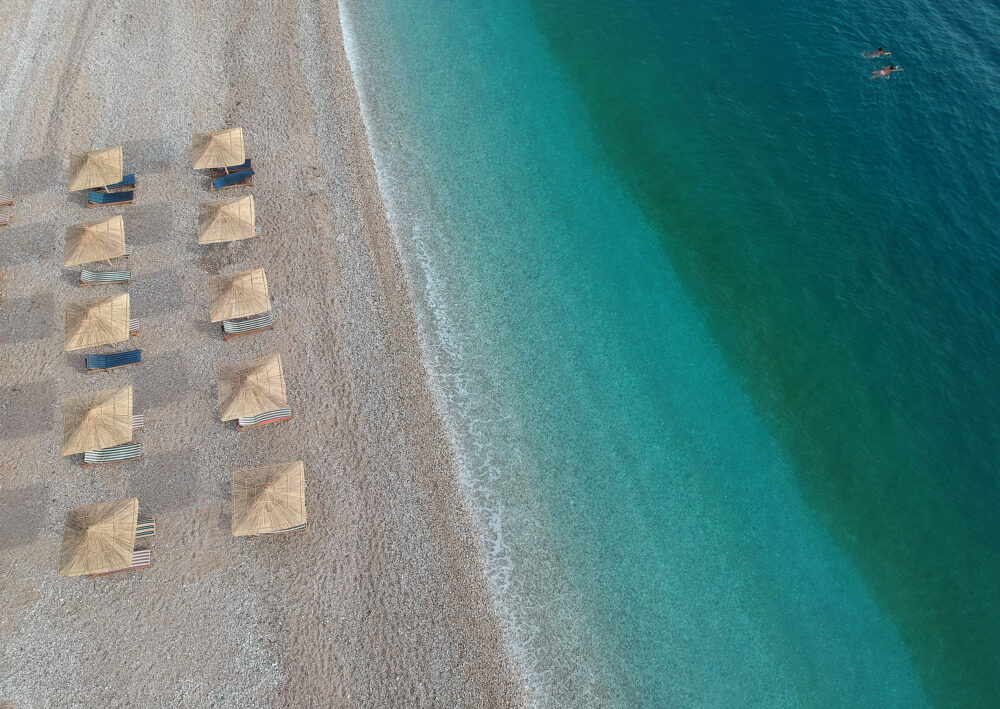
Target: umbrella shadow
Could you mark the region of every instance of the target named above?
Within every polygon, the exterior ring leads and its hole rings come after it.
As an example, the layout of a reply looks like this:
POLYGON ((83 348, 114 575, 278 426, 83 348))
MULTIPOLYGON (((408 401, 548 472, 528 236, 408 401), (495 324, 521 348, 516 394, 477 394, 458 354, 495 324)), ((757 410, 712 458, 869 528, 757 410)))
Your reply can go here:
POLYGON ((174 229, 174 206, 168 201, 137 205, 125 215, 126 237, 126 242, 135 246, 152 246, 163 241, 165 235, 171 233, 174 229))
POLYGON ((50 237, 60 229, 56 221, 35 221, 23 223, 17 223, 15 214, 15 220, 11 226, 4 229, 2 233, 3 259, 5 265, 14 264, 37 263, 41 257, 54 255, 57 251, 56 241, 50 237))
POLYGON ((54 426, 56 419, 56 388, 52 379, 20 384, 4 390, 0 395, 0 440, 11 440, 50 431, 54 426))
POLYGON ((6 489, 0 499, 0 550, 12 548, 32 543, 38 536, 44 522, 46 504, 45 499, 45 491, 42 485, 36 484, 23 487, 6 489))
POLYGON ((133 379, 136 389, 156 393, 155 401, 150 402, 153 407, 164 406, 185 400, 189 395, 191 388, 188 369, 185 363, 186 354, 179 349, 157 355, 155 363, 144 364, 137 368, 133 368, 133 379))
POLYGON ((0 327, 0 343, 9 344, 22 343, 45 338, 62 330, 62 323, 57 320, 54 296, 51 292, 43 291, 29 296, 4 300, 3 306, 5 326, 0 327))
POLYGON ((126 141, 123 145, 124 167, 126 173, 135 173, 141 185, 142 175, 147 174, 164 172, 172 168, 170 158, 176 151, 164 137, 144 140, 126 141))
POLYGON ((143 277, 134 281, 130 290, 131 309, 134 317, 142 318, 176 312, 180 309, 183 303, 183 292, 184 284, 179 274, 174 271, 160 271, 147 277, 143 277))
POLYGON ((197 451, 190 448, 175 448, 154 453, 144 456, 145 471, 149 471, 156 481, 147 483, 144 475, 131 476, 128 486, 128 496, 138 498, 143 509, 156 514, 188 508, 197 504, 200 481, 199 471, 200 469, 197 451))
POLYGON ((22 160, 16 169, 12 171, 9 187, 15 196, 43 192, 56 186, 60 188, 65 188, 66 184, 65 164, 62 158, 51 152, 41 157, 22 160))

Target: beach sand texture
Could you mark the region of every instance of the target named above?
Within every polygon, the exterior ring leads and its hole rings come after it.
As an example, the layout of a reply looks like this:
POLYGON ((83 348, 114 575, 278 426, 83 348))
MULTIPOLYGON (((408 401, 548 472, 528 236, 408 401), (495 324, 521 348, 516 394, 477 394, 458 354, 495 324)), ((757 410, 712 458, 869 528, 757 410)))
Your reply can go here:
POLYGON ((158 706, 267 707, 509 707, 526 703, 491 601, 451 452, 423 368, 410 297, 389 229, 341 36, 336 2, 244 1, 111 3, 7 0, 0 25, 0 191, 15 191, 14 223, 0 234, 0 451, 0 696, 21 708, 158 706), (156 517, 152 569, 93 580, 59 578, 55 570, 65 513, 74 506, 138 496, 141 514, 156 517), (130 384, 134 387, 135 411, 146 416, 142 461, 81 469, 78 457, 60 457, 61 402, 70 396, 130 384), (230 471, 298 459, 306 463, 307 531, 258 541, 231 537, 230 471), (66 302, 128 291, 141 334, 115 349, 143 348, 143 365, 90 376, 83 374, 84 352, 63 352, 63 312, 66 302), (294 420, 240 433, 218 418, 215 366, 280 353, 294 420), (223 342, 208 313, 207 277, 254 267, 265 268, 273 300, 276 330, 223 342), (76 287, 80 267, 63 268, 64 227, 122 212, 133 255, 114 264, 133 271, 130 286, 76 287), (68 153, 120 144, 140 184, 134 206, 84 209, 85 194, 67 192, 68 153), (190 169, 191 132, 242 124, 257 175, 254 187, 209 194, 207 176, 190 169), (253 193, 264 238, 201 246, 196 243, 198 202, 253 193))

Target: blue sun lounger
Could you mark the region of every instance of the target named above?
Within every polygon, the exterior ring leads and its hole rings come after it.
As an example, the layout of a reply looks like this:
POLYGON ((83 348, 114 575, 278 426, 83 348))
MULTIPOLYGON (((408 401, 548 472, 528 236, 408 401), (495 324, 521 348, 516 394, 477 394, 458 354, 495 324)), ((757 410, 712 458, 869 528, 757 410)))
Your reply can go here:
POLYGON ((137 520, 135 537, 137 538, 151 536, 155 536, 155 523, 154 519, 137 520))
POLYGON ((134 174, 130 174, 125 176, 120 182, 102 187, 94 188, 94 191, 105 193, 128 188, 130 189, 136 186, 137 182, 134 174))
POLYGON ((88 374, 97 371, 102 371, 115 368, 133 365, 137 365, 142 363, 142 349, 110 354, 107 355, 99 354, 88 355, 86 361, 86 369, 88 374))
POLYGON ((225 168, 212 168, 209 173, 210 177, 214 179, 221 176, 235 172, 244 171, 251 169, 251 159, 247 158, 244 163, 234 166, 229 166, 225 168))
POLYGON ((98 192, 91 189, 88 194, 87 208, 97 205, 120 204, 130 204, 134 202, 134 191, 127 191, 110 193, 98 192))
POLYGON ((128 443, 107 448, 88 451, 84 452, 84 460, 82 466, 85 468, 94 465, 125 461, 142 461, 142 452, 141 445, 137 443, 128 443))
POLYGON ((254 173, 253 169, 250 169, 228 174, 213 180, 212 180, 210 189, 214 191, 224 189, 242 186, 252 186, 254 173))

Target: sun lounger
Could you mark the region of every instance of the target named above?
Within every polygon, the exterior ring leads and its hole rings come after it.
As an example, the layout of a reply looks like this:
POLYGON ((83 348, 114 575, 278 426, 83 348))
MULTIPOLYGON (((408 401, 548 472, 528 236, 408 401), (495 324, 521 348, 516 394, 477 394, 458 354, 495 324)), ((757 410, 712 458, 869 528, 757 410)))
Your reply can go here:
POLYGON ((133 253, 133 245, 129 244, 125 244, 125 251, 124 256, 131 256, 133 253))
POLYGON ((270 532, 263 532, 259 534, 250 535, 251 539, 252 538, 263 536, 267 536, 283 534, 302 530, 306 528, 306 524, 302 524, 297 526, 281 530, 278 530, 270 532))
POLYGON ((144 414, 136 414, 132 416, 132 430, 142 430, 144 427, 144 414))
POLYGON ((94 192, 110 193, 108 192, 119 191, 125 189, 131 189, 138 185, 134 174, 130 174, 125 176, 120 182, 102 187, 94 188, 94 192))
POLYGON ((237 430, 241 431, 248 428, 255 427, 277 422, 291 420, 291 414, 290 407, 284 407, 284 408, 273 411, 263 413, 256 416, 246 417, 239 417, 237 430))
POLYGON ((111 284, 122 284, 129 283, 131 270, 96 271, 92 271, 82 268, 78 285, 81 287, 87 286, 111 284))
POLYGON ((254 173, 253 169, 248 169, 226 175, 212 180, 210 190, 219 190, 242 186, 252 186, 254 173))
POLYGON ((11 193, 0 193, 0 207, 5 206, 14 206, 14 195, 11 193))
POLYGON ((223 320, 222 325, 223 341, 227 340, 234 337, 261 331, 273 329, 273 315, 271 311, 262 314, 237 320, 223 320))
POLYGON ((141 445, 137 443, 128 443, 112 447, 84 452, 84 461, 82 465, 84 468, 94 465, 126 461, 140 461, 142 457, 141 445))
POLYGON ((86 372, 89 374, 95 371, 101 371, 121 367, 133 365, 137 365, 142 363, 142 350, 133 350, 131 351, 121 352, 105 355, 98 354, 92 355, 88 355, 86 361, 86 372))
POLYGON ((0 227, 9 226, 11 218, 10 214, 0 214, 0 227))
POLYGON ((129 335, 134 336, 138 334, 138 330, 139 326, 137 318, 129 318, 129 335))
POLYGON ((146 519, 144 520, 138 520, 137 523, 135 536, 136 538, 153 536, 155 535, 155 521, 152 519, 146 519))
POLYGON ((255 236, 259 238, 262 234, 262 226, 260 225, 255 225, 255 236))
POLYGON ((129 571, 138 569, 151 567, 151 550, 147 549, 145 550, 134 550, 132 554, 132 559, 131 564, 127 567, 97 574, 90 574, 91 578, 129 571))
POLYGON ((122 204, 130 204, 134 202, 135 191, 126 191, 110 193, 99 192, 91 190, 88 194, 87 208, 97 205, 122 204))
POLYGON ((234 166, 230 166, 226 168, 212 168, 209 173, 210 177, 214 179, 224 175, 251 169, 251 159, 247 158, 241 165, 234 166))

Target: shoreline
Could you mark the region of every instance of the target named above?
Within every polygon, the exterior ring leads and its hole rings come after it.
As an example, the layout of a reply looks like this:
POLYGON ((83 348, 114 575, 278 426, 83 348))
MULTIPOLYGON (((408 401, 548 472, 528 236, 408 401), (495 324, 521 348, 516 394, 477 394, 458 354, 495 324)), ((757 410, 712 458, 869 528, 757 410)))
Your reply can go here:
POLYGON ((40 400, 42 410, 0 431, 8 455, 0 488, 20 513, 0 530, 0 561, 14 571, 1 585, 0 697, 28 707, 131 703, 152 695, 193 705, 510 706, 527 703, 489 593, 455 461, 423 364, 413 305, 388 224, 335 6, 300 2, 296 16, 272 16, 246 2, 227 3, 228 17, 196 17, 149 2, 99 15, 84 7, 22 3, 3 30, 8 56, 20 49, 26 54, 8 63, 2 89, 21 106, 4 137, 4 175, 19 199, 0 251, 4 273, 0 319, 6 355, 16 366, 3 385, 5 418, 40 400), (127 167, 142 181, 136 205, 124 208, 134 281, 128 288, 144 328, 137 343, 147 361, 135 371, 85 377, 77 357, 61 352, 62 304, 90 295, 73 286, 60 258, 63 227, 103 216, 66 197, 63 164, 68 151, 123 142, 127 167), (139 496, 141 509, 157 517, 153 569, 95 582, 57 578, 53 561, 68 508, 125 495, 139 496), (243 124, 259 180, 253 190, 265 238, 214 248, 194 244, 195 204, 213 198, 188 162, 190 131, 243 124), (137 405, 146 415, 143 463, 111 465, 87 475, 57 451, 59 405, 69 395, 132 383, 137 405), (304 458, 310 526, 305 535, 247 543, 229 536, 228 474, 233 468, 304 458), (240 436, 219 422, 214 403, 214 364, 274 351, 283 355, 294 421, 240 436), (264 266, 274 293, 275 331, 223 344, 205 318, 204 283, 208 276, 254 266, 264 266), (123 77, 100 99, 105 86, 78 67, 97 66, 123 77), (82 650, 65 659, 57 648, 66 640, 82 650), (129 658, 118 664, 106 662, 112 648, 129 658), (33 35, 38 66, 25 45, 33 35), (267 38, 250 36, 267 25, 267 38))

